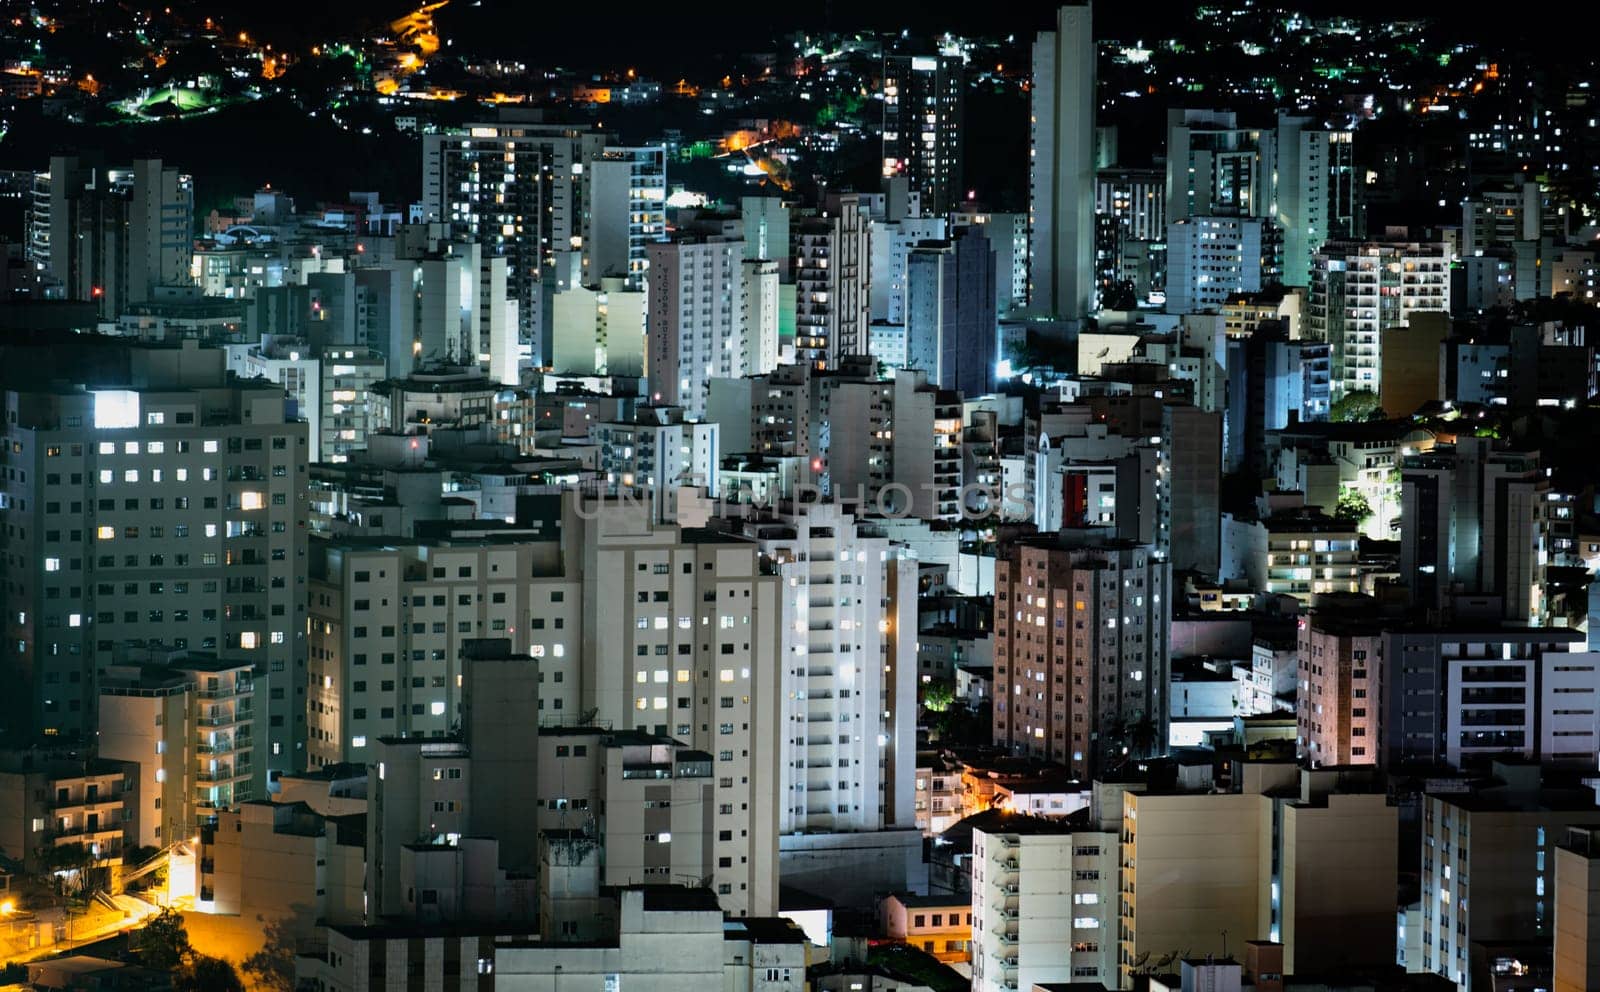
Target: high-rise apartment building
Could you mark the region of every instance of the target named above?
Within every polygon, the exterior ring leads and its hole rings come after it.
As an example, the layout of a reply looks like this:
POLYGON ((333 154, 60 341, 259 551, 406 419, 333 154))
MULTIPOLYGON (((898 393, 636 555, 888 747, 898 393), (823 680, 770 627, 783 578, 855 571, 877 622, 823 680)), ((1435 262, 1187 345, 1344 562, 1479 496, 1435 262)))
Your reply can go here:
POLYGON ((1553 951, 1555 992, 1580 992, 1600 986, 1600 908, 1600 831, 1592 827, 1570 827, 1565 841, 1554 852, 1554 891, 1553 951))
POLYGON ((608 277, 599 280, 597 288, 573 286, 554 294, 552 308, 552 363, 556 372, 641 377, 645 370, 647 293, 643 290, 630 290, 622 277, 608 277))
POLYGON ((740 199, 740 216, 746 259, 776 262, 781 279, 788 282, 791 245, 789 207, 781 198, 768 196, 745 196, 740 199))
POLYGON ((67 299, 95 303, 100 319, 114 319, 131 305, 153 300, 155 288, 189 285, 193 238, 193 182, 158 159, 137 159, 131 167, 111 169, 70 156, 53 156, 48 171, 35 175, 30 206, 28 255, 35 275, 59 284, 67 299))
POLYGON ((1169 225, 1167 238, 1168 258, 1165 307, 1168 313, 1183 314, 1216 309, 1242 292, 1254 293, 1277 280, 1280 266, 1277 228, 1272 220, 1261 217, 1192 215, 1169 225))
POLYGON ((569 500, 563 535, 581 575, 580 711, 607 725, 673 737, 712 757, 716 807, 706 809, 717 832, 713 856, 752 874, 757 882, 718 881, 716 894, 725 911, 738 915, 765 915, 776 911, 779 819, 787 797, 780 796, 785 736, 772 731, 786 726, 783 693, 787 663, 782 597, 793 594, 769 567, 755 544, 722 534, 649 524, 647 516, 619 503, 569 500))
POLYGON ((1296 677, 1297 750, 1301 758, 1313 766, 1377 765, 1381 754, 1382 687, 1384 638, 1381 623, 1319 613, 1298 622, 1296 677))
POLYGON ((944 216, 913 215, 900 218, 895 221, 873 220, 869 227, 870 273, 870 315, 875 326, 879 321, 899 326, 906 323, 907 270, 910 253, 925 242, 936 242, 946 239, 948 226, 944 216))
POLYGON ((1549 551, 1550 481, 1540 467, 1539 453, 1497 450, 1491 439, 1458 438, 1455 444, 1404 458, 1401 471, 1401 565, 1415 604, 1428 609, 1445 610, 1457 595, 1498 596, 1503 619, 1518 624, 1541 624, 1547 607, 1544 592, 1549 551))
POLYGON ((608 147, 584 165, 588 178, 583 188, 585 199, 583 272, 585 285, 598 285, 604 277, 621 277, 630 291, 644 289, 649 261, 647 246, 666 237, 666 146, 657 145, 636 148, 608 147))
POLYGON ((1271 132, 1240 126, 1234 111, 1170 108, 1167 113, 1166 208, 1169 223, 1196 217, 1270 217, 1271 176, 1270 153, 1263 155, 1263 143, 1271 143, 1271 132))
POLYGON ((486 254, 507 258, 506 292, 516 302, 519 342, 530 347, 533 363, 541 366, 548 357, 545 276, 557 253, 581 249, 585 231, 582 216, 586 164, 598 157, 605 145, 605 136, 568 125, 509 122, 472 124, 460 131, 425 134, 423 145, 424 206, 427 219, 448 224, 453 237, 481 246, 486 254))
POLYGON ((694 419, 704 418, 710 379, 736 377, 756 372, 755 362, 763 350, 761 343, 750 340, 749 304, 742 242, 713 236, 650 244, 649 286, 646 333, 649 344, 647 368, 652 403, 681 407, 694 419))
POLYGON ((1118 890, 1121 984, 1130 989, 1135 965, 1188 949, 1191 955, 1217 955, 1255 936, 1283 944, 1284 973, 1311 974, 1352 967, 1386 967, 1393 963, 1396 943, 1394 897, 1398 865, 1399 815, 1382 790, 1360 780, 1350 771, 1302 771, 1292 762, 1238 764, 1234 791, 1225 793, 1176 789, 1128 790, 1122 794, 1120 886, 1118 890), (1329 920, 1336 920, 1344 940, 1327 940, 1329 920))
POLYGON ((1015 752, 1065 764, 1079 780, 1086 780, 1110 758, 1129 751, 1158 749, 1166 741, 1170 565, 1149 546, 1096 538, 1085 532, 1064 532, 1021 541, 996 562, 994 742, 1015 752))
POLYGON ((995 275, 995 256, 982 226, 960 228, 950 241, 924 242, 908 254, 904 316, 906 331, 906 367, 924 370, 932 384, 974 397, 993 392, 998 357, 995 275))
POLYGON ((958 211, 951 214, 950 223, 955 227, 979 225, 983 227, 988 236, 996 261, 997 315, 1002 318, 1027 305, 1028 295, 1029 252, 1028 215, 1019 213, 975 213, 958 211))
POLYGON ((1071 318, 1086 316, 1094 307, 1094 242, 1096 74, 1091 2, 1064 5, 1058 10, 1056 31, 1039 33, 1033 48, 1030 172, 1029 303, 1035 310, 1071 318))
POLYGON ((1580 633, 1556 628, 1501 628, 1486 622, 1475 627, 1463 624, 1439 630, 1389 630, 1383 651, 1381 730, 1387 767, 1428 766, 1477 767, 1501 755, 1516 755, 1553 764, 1592 766, 1600 753, 1600 657, 1584 650, 1580 633))
POLYGON ((265 336, 256 345, 227 345, 229 370, 243 379, 265 379, 279 384, 308 425, 308 462, 349 461, 349 453, 366 448, 369 390, 372 385, 387 378, 384 356, 365 347, 335 346, 316 349, 305 339, 284 339, 265 336))
POLYGON ((1116 829, 1074 828, 1061 819, 991 813, 976 817, 972 837, 971 883, 973 988, 978 992, 1001 992, 1055 982, 1090 982, 1115 986, 1119 951, 1117 903, 1118 897, 1119 847, 1116 829))
POLYGON ((718 491, 717 473, 720 464, 719 425, 713 422, 686 422, 679 407, 641 406, 632 420, 603 422, 595 425, 591 434, 597 446, 597 467, 610 494, 628 494, 648 502, 655 522, 676 521, 680 487, 718 491))
MULTIPOLYGON (((257 690, 266 696, 266 732, 253 773, 255 794, 264 794, 267 770, 291 769, 304 764, 305 580, 307 427, 289 419, 283 389, 273 383, 227 380, 222 350, 202 350, 191 341, 178 348, 134 347, 121 354, 122 372, 63 388, 13 383, 6 392, 6 442, 16 473, 5 482, 8 578, 1 593, 14 681, 8 725, 48 736, 76 737, 94 729, 96 669, 129 644, 215 651, 254 665, 257 690)), ((18 351, 15 369, 34 361, 18 351)))
POLYGON ((1474 973, 1474 943, 1550 942, 1559 920, 1557 873, 1562 869, 1557 847, 1567 840, 1569 827, 1600 827, 1600 811, 1589 788, 1541 787, 1537 766, 1495 765, 1494 772, 1501 784, 1460 794, 1430 795, 1423 798, 1421 847, 1422 969, 1449 978, 1464 992, 1493 987, 1474 973))
MULTIPOLYGON (((530 655, 538 627, 577 630, 576 618, 546 591, 546 583, 563 592, 557 542, 526 535, 520 540, 464 537, 425 544, 399 543, 381 538, 319 541, 311 549, 310 626, 308 767, 319 768, 341 762, 372 762, 380 737, 435 737, 449 734, 459 719, 467 641, 506 637, 515 653, 530 655)), ((549 657, 563 657, 566 647, 551 650, 549 657)), ((556 701, 541 694, 540 705, 556 701)))
POLYGON ((934 216, 948 214, 963 198, 963 148, 965 80, 964 56, 939 54, 926 56, 886 55, 883 68, 883 95, 882 164, 884 177, 905 176, 921 195, 922 208, 934 216))
POLYGON ((1279 112, 1273 147, 1274 198, 1270 205, 1273 216, 1283 230, 1282 281, 1285 286, 1309 286, 1312 254, 1326 241, 1359 237, 1363 234, 1356 201, 1353 131, 1318 127, 1314 119, 1279 112))
POLYGON ((869 212, 856 195, 844 195, 822 215, 791 220, 791 246, 796 288, 795 344, 796 360, 824 368, 835 367, 843 357, 868 354, 869 288, 870 277, 869 212))
POLYGON ((1332 391, 1334 400, 1349 392, 1361 390, 1377 393, 1382 375, 1381 332, 1406 324, 1413 313, 1450 310, 1450 251, 1446 244, 1328 241, 1312 255, 1305 334, 1330 344, 1332 355, 1332 391))
POLYGON ((859 499, 883 513, 905 514, 928 520, 960 520, 962 509, 962 408, 960 394, 934 386, 920 370, 898 370, 892 382, 865 377, 836 383, 822 417, 841 427, 822 448, 828 455, 826 479, 830 490, 841 499, 859 499))
POLYGON ((755 542, 783 581, 783 703, 780 832, 837 833, 913 827, 916 703, 916 559, 835 503, 783 503, 773 513, 746 516, 732 531, 755 542))

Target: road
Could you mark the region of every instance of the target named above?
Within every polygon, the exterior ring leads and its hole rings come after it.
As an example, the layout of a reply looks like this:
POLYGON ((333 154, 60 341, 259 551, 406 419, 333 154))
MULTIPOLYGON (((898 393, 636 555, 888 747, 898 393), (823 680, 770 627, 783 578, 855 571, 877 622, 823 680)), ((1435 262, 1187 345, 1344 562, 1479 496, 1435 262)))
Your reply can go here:
POLYGON ((138 928, 150 917, 161 912, 158 907, 130 895, 119 895, 111 898, 129 915, 120 918, 114 917, 108 912, 101 917, 102 922, 87 930, 75 924, 72 930, 72 939, 34 948, 10 959, 16 963, 22 963, 65 954, 124 932, 138 928))

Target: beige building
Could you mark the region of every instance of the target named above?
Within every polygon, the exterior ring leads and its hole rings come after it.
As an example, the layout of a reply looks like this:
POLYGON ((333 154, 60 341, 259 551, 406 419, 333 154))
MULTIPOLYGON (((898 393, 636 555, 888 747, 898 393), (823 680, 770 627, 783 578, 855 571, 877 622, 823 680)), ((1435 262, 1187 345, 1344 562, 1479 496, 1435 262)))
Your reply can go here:
POLYGON ((139 770, 139 807, 131 817, 138 844, 161 847, 192 836, 216 815, 256 796, 256 678, 253 664, 239 660, 224 660, 191 653, 168 660, 165 665, 113 665, 104 670, 101 687, 99 750, 102 756, 135 763, 139 770))
POLYGON ((1581 992, 1600 987, 1600 842, 1600 829, 1577 827, 1568 829, 1566 840, 1554 853, 1555 908, 1554 913, 1554 992, 1581 992))
POLYGON ((974 992, 1006 992, 1042 983, 1093 982, 1114 986, 1117 981, 1118 944, 1117 885, 1118 846, 1114 823, 1107 829, 1074 829, 1063 821, 996 812, 974 825, 971 864, 972 979, 974 992))
MULTIPOLYGON (((537 627, 561 626, 577 634, 576 618, 530 577, 559 573, 559 546, 554 540, 466 536, 424 544, 353 538, 314 544, 310 605, 309 765, 313 768, 350 761, 372 762, 378 738, 385 736, 444 736, 458 721, 467 641, 506 638, 513 653, 530 656, 537 627)), ((559 642, 543 657, 563 658, 568 646, 559 642)))
POLYGON ((1239 792, 1125 792, 1123 799, 1120 891, 1122 986, 1131 987, 1133 962, 1156 960, 1171 955, 1222 954, 1224 938, 1236 948, 1248 940, 1262 939, 1284 943, 1285 973, 1311 972, 1337 965, 1386 965, 1394 962, 1398 816, 1381 792, 1351 794, 1335 790, 1349 784, 1346 773, 1301 771, 1292 763, 1244 763, 1239 792), (1334 926, 1349 938, 1331 943, 1322 938, 1334 926), (1363 871, 1351 872, 1351 863, 1363 864, 1363 871))
POLYGON ((942 833, 972 811, 964 807, 965 794, 963 769, 957 760, 935 753, 924 752, 918 755, 914 784, 914 807, 917 827, 926 835, 933 836, 942 833))
POLYGON ((428 927, 411 924, 327 927, 327 953, 297 959, 298 985, 324 992, 374 992, 418 982, 431 989, 469 983, 542 992, 615 992, 624 988, 646 992, 677 992, 684 989, 722 989, 726 992, 804 992, 808 947, 804 933, 790 922, 774 918, 727 920, 710 894, 692 889, 652 888, 621 890, 602 912, 614 924, 604 936, 582 941, 544 940, 524 926, 428 927))
POLYGON ((895 941, 923 951, 946 964, 968 962, 971 952, 973 913, 971 902, 960 897, 906 893, 894 893, 881 900, 878 906, 880 927, 883 934, 895 941))
POLYGON ((131 826, 137 802, 138 781, 135 767, 125 762, 38 751, 0 752, 0 853, 36 871, 46 849, 81 843, 97 860, 120 864, 125 848, 140 843, 131 826))
POLYGON ((1291 595, 1308 604, 1318 595, 1359 592, 1359 535, 1355 525, 1341 522, 1312 509, 1300 512, 1276 514, 1264 521, 1264 549, 1259 549, 1260 565, 1247 565, 1247 574, 1259 568, 1259 579, 1252 584, 1271 595, 1291 595))
POLYGON ((198 896, 195 907, 198 911, 239 916, 252 920, 285 919, 299 932, 309 934, 313 922, 358 923, 364 919, 365 895, 363 887, 365 834, 360 817, 325 818, 301 803, 281 804, 255 800, 219 814, 217 824, 202 831, 198 896))
POLYGON ((717 881, 716 888, 724 909, 734 916, 776 913, 781 737, 764 729, 782 725, 783 645, 781 583, 753 543, 706 531, 654 525, 635 509, 618 503, 569 500, 563 532, 582 575, 581 710, 613 728, 638 730, 674 738, 713 757, 715 857, 746 868, 758 882, 717 881))
MULTIPOLYGON (((1473 944, 1483 942, 1549 941, 1555 933, 1558 895, 1554 874, 1558 869, 1556 847, 1567 839, 1568 827, 1600 827, 1600 811, 1591 788, 1544 788, 1536 765, 1494 764, 1493 774, 1500 784, 1466 793, 1424 797, 1422 829, 1422 969, 1455 981, 1463 992, 1486 987, 1472 971, 1473 944)), ((1571 943, 1563 943, 1570 964, 1571 943)))

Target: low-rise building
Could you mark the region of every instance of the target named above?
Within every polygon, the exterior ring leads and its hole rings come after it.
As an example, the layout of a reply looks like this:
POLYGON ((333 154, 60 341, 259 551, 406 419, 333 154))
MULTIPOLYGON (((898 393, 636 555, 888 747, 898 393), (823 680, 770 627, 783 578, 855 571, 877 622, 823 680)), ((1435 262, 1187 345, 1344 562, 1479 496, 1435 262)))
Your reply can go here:
POLYGON ((804 933, 787 920, 765 918, 725 920, 713 892, 677 887, 649 887, 621 890, 607 914, 617 925, 604 937, 581 941, 545 940, 527 926, 385 924, 372 926, 328 926, 326 950, 296 959, 297 986, 324 992, 373 992, 416 982, 435 989, 474 981, 498 988, 561 989, 571 992, 615 992, 623 987, 664 992, 675 989, 733 989, 739 992, 804 992, 808 948, 804 933))
POLYGON ((945 895, 919 895, 911 893, 893 893, 879 903, 879 920, 883 933, 890 939, 923 951, 944 963, 965 962, 969 959, 972 934, 972 905, 968 899, 945 895))
POLYGON ((34 751, 0 752, 0 851, 22 863, 30 871, 44 870, 48 849, 80 844, 95 862, 120 863, 124 849, 138 843, 130 827, 138 801, 138 769, 127 762, 69 754, 34 751))

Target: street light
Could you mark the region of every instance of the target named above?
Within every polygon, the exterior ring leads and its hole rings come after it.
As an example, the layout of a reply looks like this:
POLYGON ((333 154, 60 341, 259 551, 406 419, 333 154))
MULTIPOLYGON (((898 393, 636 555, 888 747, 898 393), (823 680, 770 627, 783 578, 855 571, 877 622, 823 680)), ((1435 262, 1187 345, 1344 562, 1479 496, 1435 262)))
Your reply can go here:
POLYGON ((15 900, 7 899, 0 902, 0 916, 10 916, 14 914, 16 910, 15 900))

